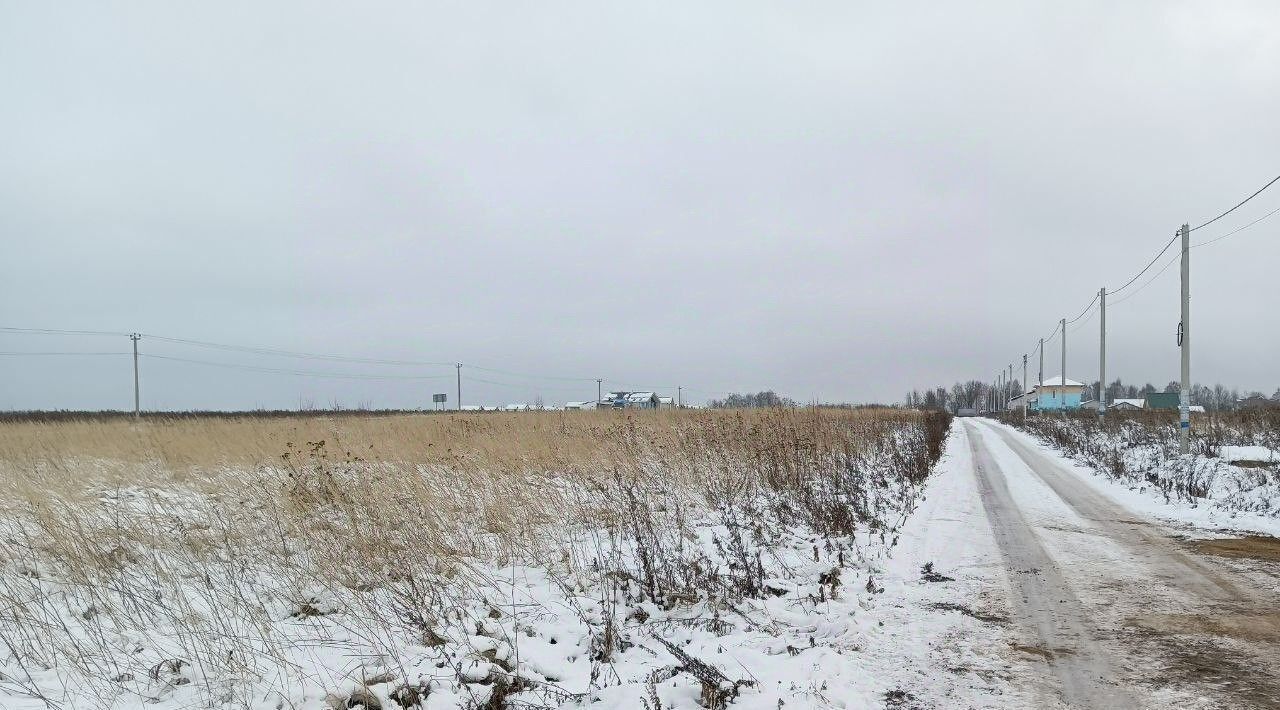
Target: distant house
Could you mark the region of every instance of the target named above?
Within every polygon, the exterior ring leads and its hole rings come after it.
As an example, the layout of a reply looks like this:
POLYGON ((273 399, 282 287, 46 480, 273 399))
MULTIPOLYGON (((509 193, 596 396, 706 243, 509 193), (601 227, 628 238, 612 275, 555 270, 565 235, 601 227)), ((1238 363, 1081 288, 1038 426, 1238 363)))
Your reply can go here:
POLYGON ((660 399, 654 392, 642 391, 618 391, 609 393, 608 397, 600 403, 600 408, 629 409, 658 409, 660 404, 660 399))
POLYGON ((1280 406, 1280 402, 1260 396, 1249 396, 1241 399, 1237 401, 1237 407, 1241 409, 1262 409, 1280 406))
POLYGON ((1125 411, 1135 411, 1143 409, 1145 404, 1145 399, 1138 399, 1116 398, 1108 407, 1109 410, 1125 411))
POLYGON ((660 396, 658 399, 658 408, 663 409, 670 408, 674 408, 676 405, 674 398, 669 396, 660 396))
POLYGON ((507 404, 503 409, 505 411, 529 411, 530 407, 528 404, 522 403, 515 403, 511 404, 507 404))
POLYGON ((1175 410, 1179 408, 1179 402, 1180 394, 1176 392, 1159 392, 1145 394, 1145 399, 1144 408, 1150 410, 1175 410))
MULTIPOLYGON (((1085 387, 1083 383, 1059 376, 1045 379, 1042 386, 1037 383, 1028 394, 1031 410, 1036 411, 1058 411, 1078 409, 1081 405, 1085 387)), ((1016 403, 1021 406, 1021 398, 1015 398, 1016 403)))
POLYGON ((593 410, 597 408, 597 402, 593 401, 583 401, 579 402, 566 402, 564 409, 567 410, 593 410))

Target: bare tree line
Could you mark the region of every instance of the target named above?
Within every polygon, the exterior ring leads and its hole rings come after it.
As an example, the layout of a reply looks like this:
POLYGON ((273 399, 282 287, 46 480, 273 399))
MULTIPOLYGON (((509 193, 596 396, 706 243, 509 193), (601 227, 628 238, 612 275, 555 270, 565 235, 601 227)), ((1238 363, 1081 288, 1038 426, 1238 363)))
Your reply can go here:
MULTIPOLYGON (((1000 394, 1000 386, 976 380, 955 383, 951 387, 939 386, 923 390, 915 389, 907 393, 903 400, 903 405, 911 408, 948 410, 954 413, 960 409, 982 409, 986 407, 991 394, 1000 394)), ((1212 386, 1196 383, 1191 388, 1191 404, 1205 407, 1206 411, 1232 411, 1238 409, 1243 401, 1259 402, 1264 401, 1280 406, 1280 387, 1268 398, 1263 392, 1255 390, 1242 391, 1238 388, 1216 384, 1212 386)), ((1117 379, 1106 386, 1106 402, 1111 403, 1119 399, 1142 399, 1148 394, 1162 392, 1180 392, 1180 383, 1172 380, 1161 389, 1150 383, 1139 386, 1117 379)), ((1020 382, 1010 382, 1005 385, 1005 398, 1017 397, 1021 392, 1020 382)), ((1096 401, 1100 383, 1096 380, 1086 387, 1084 399, 1096 401)))

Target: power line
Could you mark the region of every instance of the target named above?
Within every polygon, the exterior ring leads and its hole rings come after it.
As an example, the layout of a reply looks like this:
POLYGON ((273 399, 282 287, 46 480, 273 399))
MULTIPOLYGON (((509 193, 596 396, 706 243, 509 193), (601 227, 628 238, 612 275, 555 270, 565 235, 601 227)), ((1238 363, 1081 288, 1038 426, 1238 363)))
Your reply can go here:
POLYGON ((1176 254, 1173 258, 1166 262, 1164 266, 1136 290, 1123 297, 1114 301, 1109 305, 1114 306, 1124 302, 1141 292, 1147 287, 1161 276, 1170 266, 1179 261, 1181 254, 1176 254))
POLYGON ((352 373, 341 373, 275 368, 200 360, 147 353, 140 353, 139 357, 170 361, 196 364, 257 372, 326 378, 368 380, 424 380, 447 379, 452 375, 376 375, 352 373))
POLYGON ((1199 229, 1215 222, 1231 213, 1251 200, 1273 184, 1280 180, 1280 175, 1278 175, 1254 193, 1233 207, 1219 215, 1191 229, 1190 231, 1195 231, 1199 229))
MULTIPOLYGON (((230 352, 293 358, 303 360, 375 365, 430 367, 456 367, 458 363, 450 362, 369 358, 288 350, 261 346, 240 345, 146 333, 139 336, 162 342, 230 352)), ((452 375, 404 375, 327 372, 220 362, 151 353, 139 353, 139 357, 255 372, 338 379, 377 380, 422 380, 445 379, 452 375)), ((0 332, 40 335, 83 335, 133 337, 131 333, 111 331, 75 330, 7 327, 0 326, 0 332)), ((546 380, 589 383, 596 381, 597 377, 571 377, 560 375, 541 375, 466 364, 471 369, 533 380, 546 380)), ((25 356, 128 355, 128 352, 91 352, 47 351, 43 352, 7 352, 0 355, 12 357, 25 356)), ((523 384, 471 377, 467 379, 481 383, 513 388, 579 391, 578 388, 545 386, 533 383, 523 384)), ((621 386, 652 390, 677 388, 675 386, 654 388, 616 382, 621 386)), ((686 391, 718 395, 724 393, 685 388, 686 391)))
POLYGON ((81 351, 77 352, 65 351, 48 351, 42 352, 24 351, 20 352, 16 351, 10 352, 0 352, 0 356, 91 356, 114 355, 129 355, 130 353, 121 351, 119 352, 91 352, 81 351))
POLYGON ((540 375, 508 371, 494 368, 489 368, 467 363, 463 363, 466 367, 476 370, 504 375, 534 379, 558 380, 562 381, 585 382, 594 382, 597 378, 572 377, 545 375, 540 375))
POLYGON ((1197 243, 1191 246, 1191 248, 1196 248, 1217 242, 1255 225, 1264 220, 1280 212, 1280 206, 1270 212, 1255 220, 1232 231, 1215 238, 1197 243))
POLYGON ((62 335, 81 335, 104 336, 126 336, 130 334, 123 332, 84 330, 71 330, 51 329, 29 328, 7 327, 0 327, 0 331, 25 334, 62 335))
POLYGON ((142 333, 146 338, 160 341, 214 349, 304 359, 367 364, 406 366, 441 366, 454 367, 455 362, 443 362, 366 358, 327 354, 311 353, 254 346, 235 345, 142 333))
POLYGON ((582 392, 584 388, 576 388, 561 386, 547 386, 536 384, 521 384, 497 381, 479 378, 470 375, 467 379, 468 382, 477 382, 491 385, 515 388, 518 389, 530 389, 538 391, 543 391, 582 392))
POLYGON ((1115 294, 1122 291, 1133 283, 1155 264, 1169 248, 1179 237, 1179 233, 1175 233, 1170 240, 1143 269, 1136 274, 1123 285, 1115 289, 1108 289, 1108 294, 1115 294))
POLYGON ((1081 313, 1074 318, 1067 321, 1067 325, 1070 325, 1081 319, 1087 312, 1089 312, 1093 305, 1098 301, 1099 295, 1096 293, 1094 297, 1081 313))
POLYGON ((1077 332, 1083 328, 1091 322, 1093 318, 1098 314, 1098 310, 1094 310, 1090 312, 1090 313, 1088 318, 1071 329, 1069 332, 1073 333, 1077 332))

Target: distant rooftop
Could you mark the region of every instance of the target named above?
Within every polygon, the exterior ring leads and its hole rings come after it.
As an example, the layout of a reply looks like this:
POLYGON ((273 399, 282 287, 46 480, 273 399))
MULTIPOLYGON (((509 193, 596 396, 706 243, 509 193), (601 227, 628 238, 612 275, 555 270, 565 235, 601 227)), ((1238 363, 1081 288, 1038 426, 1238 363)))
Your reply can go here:
POLYGON ((1044 386, 1077 386, 1083 387, 1084 383, 1073 380, 1067 377, 1063 385, 1063 379, 1060 375, 1054 377, 1046 378, 1043 383, 1044 386))

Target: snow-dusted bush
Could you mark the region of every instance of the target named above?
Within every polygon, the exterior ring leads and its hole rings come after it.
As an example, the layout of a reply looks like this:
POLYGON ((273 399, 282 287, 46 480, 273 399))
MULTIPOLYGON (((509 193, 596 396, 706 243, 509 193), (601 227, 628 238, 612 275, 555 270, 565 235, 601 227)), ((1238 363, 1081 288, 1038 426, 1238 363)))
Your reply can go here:
POLYGON ((1280 420, 1280 412, 1261 410, 1195 415, 1190 434, 1191 455, 1181 457, 1177 413, 1164 411, 1142 412, 1111 412, 1101 419, 1092 413, 1029 416, 1024 423, 1020 415, 1005 416, 1005 422, 1024 429, 1057 447, 1081 463, 1130 486, 1154 489, 1168 502, 1204 502, 1229 510, 1280 516, 1280 420))

